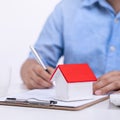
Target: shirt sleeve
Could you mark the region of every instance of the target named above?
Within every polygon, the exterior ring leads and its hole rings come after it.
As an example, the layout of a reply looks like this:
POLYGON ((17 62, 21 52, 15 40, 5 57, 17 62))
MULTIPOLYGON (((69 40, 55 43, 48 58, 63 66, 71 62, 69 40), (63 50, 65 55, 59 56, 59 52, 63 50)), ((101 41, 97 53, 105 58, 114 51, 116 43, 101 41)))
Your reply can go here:
MULTIPOLYGON (((62 30, 63 32, 62 28, 63 30, 62 26, 63 26, 62 20, 63 22, 62 13, 62 8, 60 2, 55 8, 54 10, 47 20, 44 26, 42 31, 39 36, 37 41, 36 42, 34 46, 41 58, 45 64, 52 67, 56 67, 56 65, 59 59, 63 54, 63 35, 62 30)), ((29 58, 34 58, 33 54, 30 51, 29 58)))

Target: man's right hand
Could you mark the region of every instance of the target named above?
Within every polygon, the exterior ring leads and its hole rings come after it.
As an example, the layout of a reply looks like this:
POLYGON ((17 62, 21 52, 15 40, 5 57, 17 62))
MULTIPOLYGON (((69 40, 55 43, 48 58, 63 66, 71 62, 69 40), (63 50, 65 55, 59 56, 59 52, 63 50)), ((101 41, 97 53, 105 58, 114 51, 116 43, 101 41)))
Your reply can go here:
POLYGON ((50 73, 46 72, 41 65, 36 62, 36 60, 32 59, 27 59, 24 63, 21 68, 21 77, 27 87, 27 88, 32 89, 37 89, 48 88, 52 87, 53 84, 52 83, 50 80, 50 78, 53 72, 54 72, 54 68, 50 67, 47 67, 47 68, 50 73))

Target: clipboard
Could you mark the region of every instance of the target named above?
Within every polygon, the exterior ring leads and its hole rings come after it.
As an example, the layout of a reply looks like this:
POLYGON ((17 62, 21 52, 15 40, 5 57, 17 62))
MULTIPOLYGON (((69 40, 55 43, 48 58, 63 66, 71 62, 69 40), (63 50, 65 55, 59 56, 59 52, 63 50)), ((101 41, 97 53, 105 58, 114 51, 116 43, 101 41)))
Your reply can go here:
POLYGON ((103 97, 94 101, 88 103, 78 106, 73 107, 71 106, 66 106, 52 105, 44 105, 38 104, 40 105, 32 104, 22 103, 18 103, 14 102, 13 104, 13 102, 5 101, 0 101, 0 105, 11 106, 26 107, 37 108, 50 109, 61 110, 76 111, 81 110, 96 104, 103 101, 108 99, 110 97, 106 96, 104 97, 103 97))
MULTIPOLYGON (((43 89, 45 90, 31 90, 27 92, 19 94, 20 95, 9 96, 2 98, 0 98, 0 105, 9 106, 27 107, 36 108, 50 109, 61 110, 76 111, 84 109, 91 106, 108 99, 109 97, 108 95, 102 96, 94 96, 93 99, 87 100, 66 102, 64 101, 58 101, 57 99, 57 104, 44 104, 43 105, 45 99, 45 101, 49 101, 53 99, 50 98, 53 98, 53 97, 55 93, 54 89, 45 89, 47 90, 43 89), (12 102, 8 100, 7 102, 6 98, 9 98, 7 97, 14 98, 23 100, 27 100, 31 98, 35 98, 36 100, 43 101, 43 102, 38 102, 40 103, 21 101, 12 101, 12 102)), ((54 100, 55 100, 54 98, 53 101, 54 100)))

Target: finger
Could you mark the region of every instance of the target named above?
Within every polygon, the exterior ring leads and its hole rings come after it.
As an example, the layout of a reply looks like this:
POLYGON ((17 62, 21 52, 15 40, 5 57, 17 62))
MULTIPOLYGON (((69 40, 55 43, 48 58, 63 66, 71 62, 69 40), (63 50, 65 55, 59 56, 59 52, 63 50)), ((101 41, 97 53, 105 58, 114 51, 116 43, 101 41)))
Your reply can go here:
POLYGON ((52 82, 48 82, 41 78, 39 76, 36 80, 34 77, 33 81, 37 83, 38 85, 43 87, 46 88, 52 87, 53 83, 52 85, 52 82))
POLYGON ((48 66, 47 68, 51 75, 53 74, 55 69, 51 67, 48 66))
POLYGON ((104 87, 99 89, 100 90, 95 91, 95 94, 98 95, 103 95, 108 93, 112 91, 120 89, 120 81, 116 81, 114 82, 113 82, 104 87))
POLYGON ((29 89, 38 89, 45 88, 39 84, 38 84, 32 79, 31 79, 29 87, 29 89))
POLYGON ((33 73, 31 77, 34 82, 37 82, 35 83, 43 87, 48 88, 52 86, 52 82, 44 80, 43 78, 39 76, 35 73, 33 71, 33 73))
POLYGON ((29 73, 29 77, 28 75, 25 81, 25 83, 29 89, 30 89, 37 88, 35 89, 42 88, 48 88, 52 86, 52 84, 49 80, 49 83, 47 80, 47 82, 44 80, 33 71, 30 71, 29 73))
POLYGON ((105 79, 105 78, 98 81, 99 82, 94 83, 94 90, 96 90, 106 86, 111 83, 115 81, 120 80, 120 76, 112 76, 110 77, 105 79))
POLYGON ((33 71, 37 74, 35 75, 39 76, 46 81, 51 82, 49 81, 51 76, 48 72, 47 72, 39 65, 37 66, 34 68, 33 67, 33 71))
POLYGON ((39 76, 36 76, 36 77, 32 76, 32 80, 37 83, 35 83, 46 88, 48 88, 51 87, 53 85, 52 82, 49 81, 46 81, 39 76), (34 78, 33 77, 34 77, 34 78))
POLYGON ((47 86, 41 85, 36 83, 33 79, 30 79, 28 85, 27 83, 27 88, 30 89, 37 89, 50 88, 47 86))
POLYGON ((94 83, 93 86, 94 90, 97 90, 105 86, 110 83, 111 83, 112 80, 108 79, 110 80, 105 79, 101 79, 103 80, 100 80, 94 83))
POLYGON ((39 87, 40 86, 36 83, 30 78, 31 79, 27 79, 27 81, 25 83, 28 89, 38 89, 39 87))

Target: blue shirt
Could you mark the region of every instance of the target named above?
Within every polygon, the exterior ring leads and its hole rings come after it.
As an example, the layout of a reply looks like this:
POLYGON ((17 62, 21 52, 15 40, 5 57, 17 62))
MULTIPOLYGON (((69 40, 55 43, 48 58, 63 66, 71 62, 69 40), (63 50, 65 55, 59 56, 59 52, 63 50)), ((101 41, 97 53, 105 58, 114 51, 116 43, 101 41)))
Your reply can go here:
MULTIPOLYGON (((113 8, 104 0, 62 0, 55 8, 55 9, 46 22, 42 31, 34 47, 36 48, 36 49, 40 54, 45 64, 54 67, 56 67, 58 60, 61 56, 64 56, 64 62, 65 64, 74 63, 88 63, 96 75, 97 77, 102 75, 110 71, 116 70, 120 70, 120 13, 116 14, 113 8)), ((34 57, 30 52, 30 58, 34 57)))

